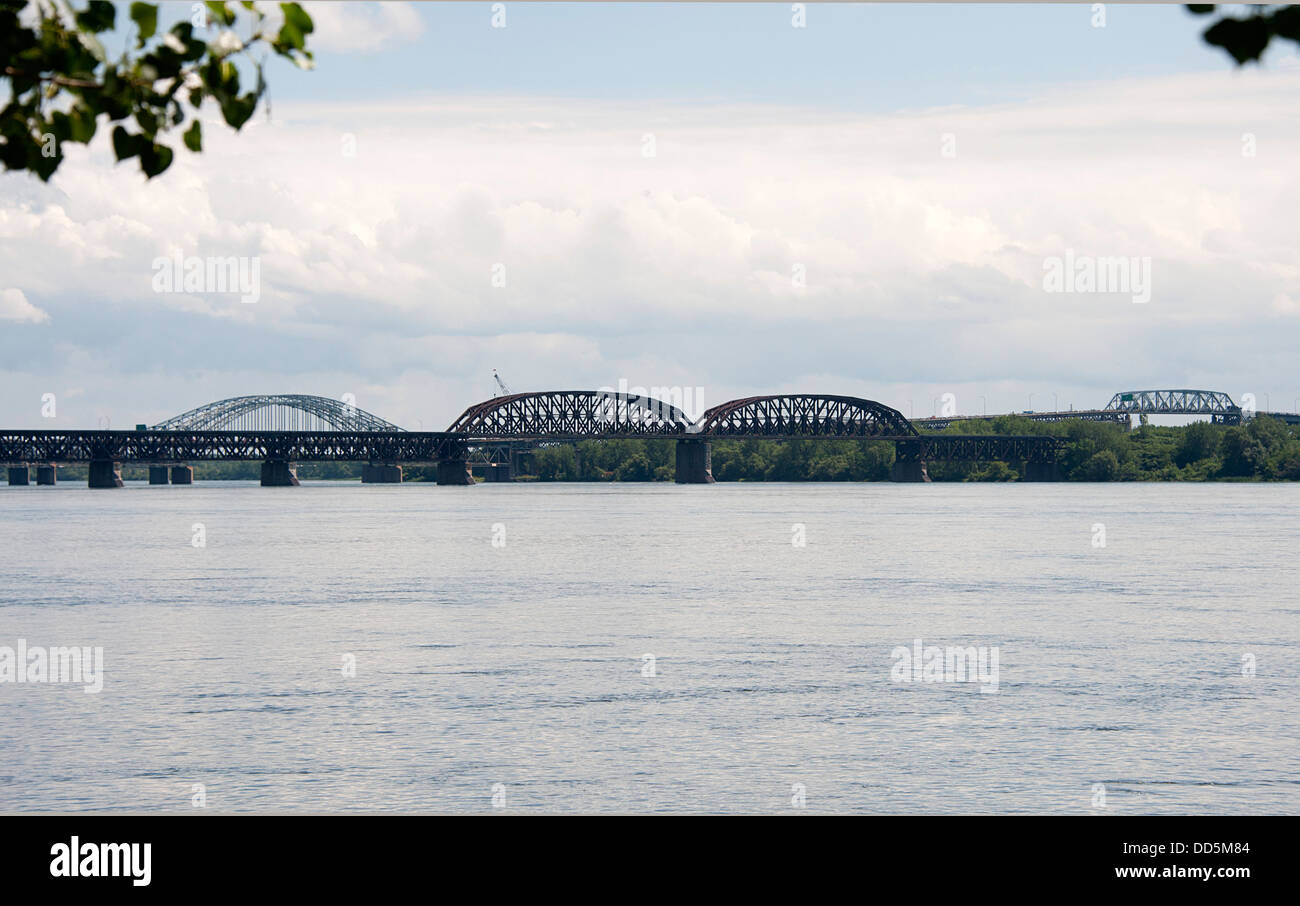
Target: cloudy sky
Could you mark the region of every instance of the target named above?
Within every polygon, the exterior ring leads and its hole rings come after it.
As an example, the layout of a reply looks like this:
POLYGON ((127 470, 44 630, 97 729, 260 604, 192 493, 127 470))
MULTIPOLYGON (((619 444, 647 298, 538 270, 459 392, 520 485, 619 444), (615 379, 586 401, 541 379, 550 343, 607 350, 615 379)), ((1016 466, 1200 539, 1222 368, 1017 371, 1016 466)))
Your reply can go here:
POLYGON ((252 393, 354 394, 358 406, 410 428, 442 429, 468 404, 492 396, 494 367, 516 391, 634 385, 702 388, 705 404, 762 392, 848 392, 927 416, 951 392, 961 412, 1100 407, 1118 390, 1193 387, 1256 394, 1261 407, 1296 408, 1300 342, 1299 62, 1289 45, 1241 72, 1197 37, 1205 22, 1176 7, 1108 7, 1100 28, 1090 7, 808 6, 806 28, 792 28, 790 4, 505 4, 505 28, 493 27, 493 4, 306 4, 316 19, 317 71, 270 65, 271 111, 235 135, 206 110, 204 154, 179 153, 168 173, 147 183, 134 165, 114 165, 105 130, 89 149, 75 147, 49 186, 23 173, 0 176, 0 425, 44 427, 42 394, 57 395, 57 427, 149 424, 211 400, 252 393), (1069 251, 1075 256, 1150 259, 1151 300, 1135 305, 1131 293, 1047 293, 1044 263, 1069 251), (155 293, 155 259, 169 257, 256 257, 262 286, 256 304, 228 292, 155 293))

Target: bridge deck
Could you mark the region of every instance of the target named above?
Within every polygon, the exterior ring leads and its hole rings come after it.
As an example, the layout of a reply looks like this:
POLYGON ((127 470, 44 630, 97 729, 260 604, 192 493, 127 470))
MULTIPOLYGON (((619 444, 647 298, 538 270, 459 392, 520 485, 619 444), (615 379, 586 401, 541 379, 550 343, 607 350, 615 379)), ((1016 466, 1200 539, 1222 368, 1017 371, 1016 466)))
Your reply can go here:
POLYGON ((0 461, 73 463, 103 461, 138 463, 182 463, 192 461, 232 461, 255 460, 432 463, 464 455, 465 436, 442 432, 368 431, 176 431, 156 430, 134 431, 93 430, 0 430, 0 461))

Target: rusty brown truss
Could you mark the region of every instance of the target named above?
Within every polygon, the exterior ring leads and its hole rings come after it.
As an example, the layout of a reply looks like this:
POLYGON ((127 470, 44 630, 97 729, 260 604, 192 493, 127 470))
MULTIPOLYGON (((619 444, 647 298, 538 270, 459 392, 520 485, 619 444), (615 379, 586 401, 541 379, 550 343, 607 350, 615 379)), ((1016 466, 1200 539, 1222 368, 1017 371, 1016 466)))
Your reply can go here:
POLYGON ((875 401, 847 396, 801 394, 760 396, 735 400, 710 408, 696 425, 698 434, 715 437, 737 436, 779 438, 814 437, 896 437, 916 436, 917 431, 899 411, 875 401))
POLYGON ((473 439, 568 439, 681 436, 691 434, 691 419, 680 408, 653 398, 612 392, 571 390, 513 394, 497 397, 469 407, 449 428, 449 432, 463 434, 473 439))
POLYGON ((618 437, 719 437, 736 436, 786 438, 809 437, 872 437, 885 438, 915 436, 917 432, 900 412, 877 402, 854 397, 809 394, 753 397, 728 402, 710 409, 695 423, 678 407, 652 398, 597 391, 554 391, 501 396, 469 407, 447 430, 478 440, 611 438, 618 437))

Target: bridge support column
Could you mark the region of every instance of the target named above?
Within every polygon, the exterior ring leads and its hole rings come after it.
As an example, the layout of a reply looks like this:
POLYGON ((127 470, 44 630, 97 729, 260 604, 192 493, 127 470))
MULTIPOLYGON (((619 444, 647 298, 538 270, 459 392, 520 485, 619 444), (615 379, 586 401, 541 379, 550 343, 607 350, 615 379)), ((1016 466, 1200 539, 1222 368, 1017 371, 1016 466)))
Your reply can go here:
POLYGON ((468 460, 464 458, 455 458, 437 462, 437 485, 443 485, 469 486, 475 483, 468 460))
POLYGON ((170 473, 170 480, 173 485, 189 485, 193 483, 193 468, 185 465, 171 466, 170 473))
POLYGON ((148 480, 150 485, 164 485, 168 484, 168 468, 165 466, 149 466, 148 474, 149 476, 148 480))
POLYGON ((89 462, 88 475, 88 488, 120 488, 124 486, 120 471, 121 466, 119 462, 108 460, 98 460, 89 462))
POLYGON ((706 440, 693 439, 677 441, 675 479, 676 483, 715 483, 711 471, 711 444, 706 440))
POLYGON ((30 476, 29 467, 26 463, 20 466, 12 466, 8 467, 8 484, 11 486, 25 486, 29 484, 30 476))
POLYGON ((1059 464, 1055 462, 1027 462, 1023 481, 1058 481, 1063 480, 1059 464))
POLYGON ((45 485, 52 486, 57 484, 57 465, 53 464, 46 464, 37 466, 37 475, 36 482, 38 486, 45 485))
POLYGON ((401 466, 393 464, 383 464, 370 463, 363 465, 361 483, 403 483, 403 471, 401 466))
POLYGON ((894 482, 930 482, 925 463, 919 460, 907 461, 896 461, 891 470, 890 480, 894 482))
POLYGON ((493 483, 508 482, 513 481, 512 468, 511 462, 505 463, 491 463, 487 464, 484 470, 485 481, 493 483))
POLYGON ((262 463, 261 472, 261 486, 266 487, 277 487, 298 486, 300 482, 296 474, 296 466, 292 463, 281 460, 268 460, 262 463))

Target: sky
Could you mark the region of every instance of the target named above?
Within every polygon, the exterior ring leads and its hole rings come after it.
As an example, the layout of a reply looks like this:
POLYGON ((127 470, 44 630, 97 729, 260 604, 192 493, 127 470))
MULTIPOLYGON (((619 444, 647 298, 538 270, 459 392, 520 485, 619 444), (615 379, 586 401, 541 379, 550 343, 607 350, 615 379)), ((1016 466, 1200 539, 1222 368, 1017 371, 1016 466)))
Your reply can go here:
MULTIPOLYGON (((50 185, 24 173, 0 173, 0 426, 119 427, 155 422, 216 399, 258 393, 352 394, 358 406, 411 429, 442 430, 468 405, 494 395, 493 368, 514 390, 685 387, 705 406, 760 393, 838 393, 878 400, 917 417, 939 412, 946 393, 961 413, 1100 407, 1122 389, 1196 388, 1255 394, 1260 409, 1300 409, 1300 230, 1295 226, 1300 64, 1290 44, 1243 70, 1198 37, 1206 22, 1176 6, 1106 5, 1101 28, 1093 5, 807 5, 805 27, 793 27, 791 4, 304 3, 317 22, 315 71, 269 63, 270 109, 235 134, 205 107, 203 154, 180 151, 166 174, 147 182, 133 164, 114 165, 105 127, 89 148, 73 146, 50 185), (256 302, 227 291, 159 292, 160 262, 231 257, 257 263, 256 302), (1043 275, 1066 256, 1081 261, 1124 258, 1150 277, 1148 290, 1049 292, 1043 275)), ((169 4, 163 19, 189 16, 189 4, 169 4)))

